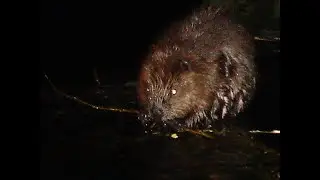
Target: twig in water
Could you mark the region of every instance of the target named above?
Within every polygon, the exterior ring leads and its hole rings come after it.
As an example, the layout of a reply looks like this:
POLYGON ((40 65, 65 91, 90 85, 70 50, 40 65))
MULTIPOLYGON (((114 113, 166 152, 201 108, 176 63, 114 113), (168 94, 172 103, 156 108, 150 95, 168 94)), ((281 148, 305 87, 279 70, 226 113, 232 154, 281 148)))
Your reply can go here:
POLYGON ((270 41, 268 42, 280 41, 280 38, 276 37, 272 38, 267 38, 255 36, 254 39, 254 40, 263 41, 270 41))
POLYGON ((280 130, 265 131, 256 130, 252 130, 248 132, 255 134, 261 133, 259 134, 280 134, 280 130))
POLYGON ((61 91, 54 86, 54 85, 45 73, 44 72, 45 77, 48 81, 50 85, 56 93, 57 93, 67 98, 75 101, 81 104, 86 105, 92 108, 99 110, 109 111, 120 112, 133 113, 138 114, 138 111, 136 110, 125 109, 117 108, 111 108, 99 106, 94 105, 86 102, 74 96, 71 96, 61 91))

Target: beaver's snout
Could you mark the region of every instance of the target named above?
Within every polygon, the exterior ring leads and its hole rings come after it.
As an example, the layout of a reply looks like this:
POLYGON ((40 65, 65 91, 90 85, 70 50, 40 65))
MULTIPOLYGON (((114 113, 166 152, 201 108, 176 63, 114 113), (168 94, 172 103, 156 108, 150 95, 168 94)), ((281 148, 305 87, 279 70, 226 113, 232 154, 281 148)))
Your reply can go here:
POLYGON ((162 108, 154 105, 153 106, 151 109, 151 113, 153 117, 154 120, 158 122, 162 121, 163 119, 163 117, 164 113, 162 108))

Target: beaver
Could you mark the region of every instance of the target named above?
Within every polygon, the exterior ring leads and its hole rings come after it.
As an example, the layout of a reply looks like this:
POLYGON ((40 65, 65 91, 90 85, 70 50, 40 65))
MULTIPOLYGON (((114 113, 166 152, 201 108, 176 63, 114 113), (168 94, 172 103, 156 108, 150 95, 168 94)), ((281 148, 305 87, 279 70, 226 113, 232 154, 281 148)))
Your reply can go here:
POLYGON ((254 59, 255 50, 252 37, 245 28, 241 25, 233 23, 227 16, 219 12, 219 8, 212 6, 207 6, 196 9, 186 18, 171 25, 161 38, 156 41, 143 61, 139 75, 137 91, 140 110, 140 119, 143 124, 151 126, 156 124, 164 127, 170 125, 176 129, 187 128, 210 128, 215 121, 225 119, 228 117, 234 117, 243 111, 252 98, 256 84, 256 73, 254 59))

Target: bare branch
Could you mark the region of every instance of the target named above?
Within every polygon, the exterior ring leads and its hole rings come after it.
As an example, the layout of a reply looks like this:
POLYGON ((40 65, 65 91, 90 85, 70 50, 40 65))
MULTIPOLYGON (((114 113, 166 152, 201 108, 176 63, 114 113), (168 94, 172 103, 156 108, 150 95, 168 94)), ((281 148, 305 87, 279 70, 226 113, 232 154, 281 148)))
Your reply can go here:
POLYGON ((255 36, 254 39, 260 41, 267 41, 271 42, 280 41, 280 38, 276 37, 271 38, 267 38, 255 36))
POLYGON ((249 131, 250 133, 257 134, 280 134, 280 130, 265 131, 256 130, 253 130, 249 131))
POLYGON ((92 108, 99 110, 107 111, 122 112, 138 114, 138 111, 136 110, 125 109, 115 108, 107 107, 97 106, 86 102, 82 100, 77 97, 73 96, 71 96, 61 91, 54 86, 54 85, 45 73, 44 74, 45 78, 47 79, 50 85, 56 93, 57 93, 67 98, 75 101, 81 104, 89 106, 92 108))

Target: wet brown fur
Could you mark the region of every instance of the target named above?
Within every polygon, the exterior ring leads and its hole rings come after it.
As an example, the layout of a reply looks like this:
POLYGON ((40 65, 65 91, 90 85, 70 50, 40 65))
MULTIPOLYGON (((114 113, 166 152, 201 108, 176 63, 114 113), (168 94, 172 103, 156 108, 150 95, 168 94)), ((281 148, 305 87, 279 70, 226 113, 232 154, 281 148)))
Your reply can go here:
POLYGON ((172 124, 180 126, 178 127, 198 128, 201 126, 207 127, 217 119, 223 119, 227 116, 234 116, 241 112, 248 103, 251 98, 255 88, 254 46, 251 37, 242 26, 233 23, 227 18, 220 14, 215 7, 202 7, 185 19, 172 25, 162 38, 153 45, 151 51, 142 64, 139 77, 138 90, 138 98, 141 108, 141 119, 143 123, 172 124))

